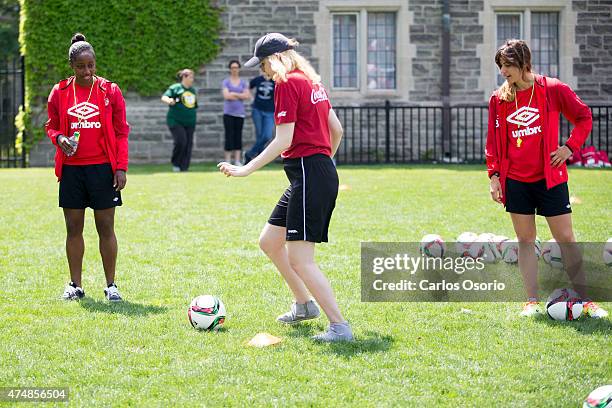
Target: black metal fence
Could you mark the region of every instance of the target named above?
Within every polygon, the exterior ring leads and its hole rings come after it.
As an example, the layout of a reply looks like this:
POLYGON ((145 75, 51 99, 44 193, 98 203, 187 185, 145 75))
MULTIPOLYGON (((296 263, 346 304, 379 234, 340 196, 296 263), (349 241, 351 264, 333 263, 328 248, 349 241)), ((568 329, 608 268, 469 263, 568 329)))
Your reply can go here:
POLYGON ((19 107, 24 104, 24 62, 22 57, 5 64, 0 64, 0 167, 25 167, 26 163, 26 156, 25 149, 19 149, 16 145, 17 130, 15 124, 15 118, 19 111, 19 107))
MULTIPOLYGON (((388 101, 382 106, 338 107, 334 108, 344 128, 344 136, 336 157, 338 163, 442 163, 483 163, 488 123, 488 105, 454 105, 448 111, 447 125, 443 125, 444 107, 402 106, 391 105, 388 101), (448 132, 443 132, 444 126, 448 126, 448 132)), ((612 133, 612 106, 591 106, 593 117, 593 129, 585 144, 595 146, 597 150, 605 150, 610 156, 612 133)), ((571 126, 561 115, 559 131, 560 144, 564 142, 570 134, 571 126)))

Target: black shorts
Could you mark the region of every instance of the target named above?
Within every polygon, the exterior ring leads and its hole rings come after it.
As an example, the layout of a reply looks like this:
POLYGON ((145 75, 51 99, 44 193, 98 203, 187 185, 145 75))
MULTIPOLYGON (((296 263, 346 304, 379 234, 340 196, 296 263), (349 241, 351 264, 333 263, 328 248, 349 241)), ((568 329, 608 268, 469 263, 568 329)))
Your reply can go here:
POLYGON ((223 117, 225 133, 224 151, 241 150, 242 148, 242 133, 244 121, 244 118, 224 114, 223 117))
POLYGON ((535 214, 547 217, 556 216, 572 212, 569 197, 568 187, 566 182, 557 185, 548 190, 544 179, 534 182, 523 182, 507 178, 506 181, 506 211, 512 213, 529 215, 530 214, 535 214))
POLYGON ((311 156, 301 158, 284 160, 284 170, 289 180, 290 185, 283 194, 268 220, 270 224, 286 228, 286 240, 291 241, 328 242, 328 229, 338 192, 338 177, 336 169, 330 157, 322 154, 316 154, 311 156))
POLYGON ((61 178, 59 188, 59 207, 71 209, 82 209, 89 207, 95 210, 100 210, 122 205, 121 194, 114 189, 113 184, 113 174, 111 165, 108 163, 103 164, 85 165, 63 165, 61 178))

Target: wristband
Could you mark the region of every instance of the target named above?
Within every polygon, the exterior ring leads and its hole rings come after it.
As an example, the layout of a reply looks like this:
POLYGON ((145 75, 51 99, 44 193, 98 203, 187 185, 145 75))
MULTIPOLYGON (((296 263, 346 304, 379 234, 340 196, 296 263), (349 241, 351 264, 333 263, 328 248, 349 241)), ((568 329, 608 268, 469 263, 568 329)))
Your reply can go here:
POLYGON ((491 176, 490 178, 494 177, 492 176, 497 176, 499 179, 500 173, 498 172, 494 172, 491 176))
POLYGON ((568 148, 573 155, 573 150, 566 144, 564 146, 568 148))

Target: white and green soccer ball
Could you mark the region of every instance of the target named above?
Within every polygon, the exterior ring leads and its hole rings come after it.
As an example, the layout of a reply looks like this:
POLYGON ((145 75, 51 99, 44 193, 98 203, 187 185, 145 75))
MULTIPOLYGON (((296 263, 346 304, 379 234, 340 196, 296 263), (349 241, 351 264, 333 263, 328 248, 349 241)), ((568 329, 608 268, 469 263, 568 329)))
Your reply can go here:
POLYGON ((446 251, 446 247, 444 242, 441 236, 437 234, 426 234, 421 240, 419 248, 421 254, 425 256, 437 258, 443 257, 446 251))
POLYGON ((511 240, 507 240, 501 243, 501 255, 504 262, 512 264, 518 262, 518 239, 513 239, 511 240))
POLYGON ((534 242, 535 252, 538 259, 541 258, 543 249, 541 241, 537 236, 534 242))
POLYGON ((605 385, 600 387, 599 387, 591 392, 583 404, 583 408, 612 408, 612 385, 605 385))
POLYGON ((502 253, 502 243, 509 240, 509 238, 505 236, 501 235, 495 235, 493 242, 495 243, 497 252, 499 254, 499 258, 503 260, 502 253))
POLYGON ((609 238, 604 246, 603 253, 603 258, 604 262, 607 266, 612 267, 612 238, 609 238))
POLYGON ((563 269, 563 263, 560 246, 554 239, 552 239, 544 243, 542 251, 542 257, 547 264, 554 268, 563 269))
POLYGON ((495 263, 498 259, 498 255, 495 242, 493 242, 494 234, 486 233, 478 236, 477 240, 472 243, 469 247, 468 252, 468 256, 475 259, 480 259, 486 263, 495 263))
POLYGON ((478 239, 478 235, 473 232, 463 232, 458 236, 456 240, 455 247, 456 251, 459 255, 464 257, 469 255, 469 249, 472 243, 478 239))
POLYGON ((551 294, 548 298, 545 306, 547 314, 551 319, 559 321, 572 321, 577 319, 582 315, 583 309, 583 302, 577 292, 569 288, 562 289, 557 289, 551 293, 551 294))
POLYGON ((200 330, 217 330, 222 327, 226 317, 226 312, 224 304, 218 297, 211 295, 201 295, 193 299, 188 310, 188 318, 193 328, 200 330))

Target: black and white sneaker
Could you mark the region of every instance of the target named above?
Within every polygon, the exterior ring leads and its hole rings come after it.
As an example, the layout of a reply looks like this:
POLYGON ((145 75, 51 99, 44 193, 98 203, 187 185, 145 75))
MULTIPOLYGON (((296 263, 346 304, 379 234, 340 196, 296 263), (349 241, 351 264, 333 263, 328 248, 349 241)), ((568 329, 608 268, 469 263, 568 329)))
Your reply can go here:
POLYGON ((62 296, 62 299, 67 300, 78 300, 84 297, 85 293, 83 289, 82 288, 77 286, 71 281, 66 287, 64 292, 62 296))
POLYGON ((104 293, 107 300, 113 302, 117 302, 122 301, 122 299, 116 286, 115 283, 111 283, 105 290, 104 288, 104 293))

